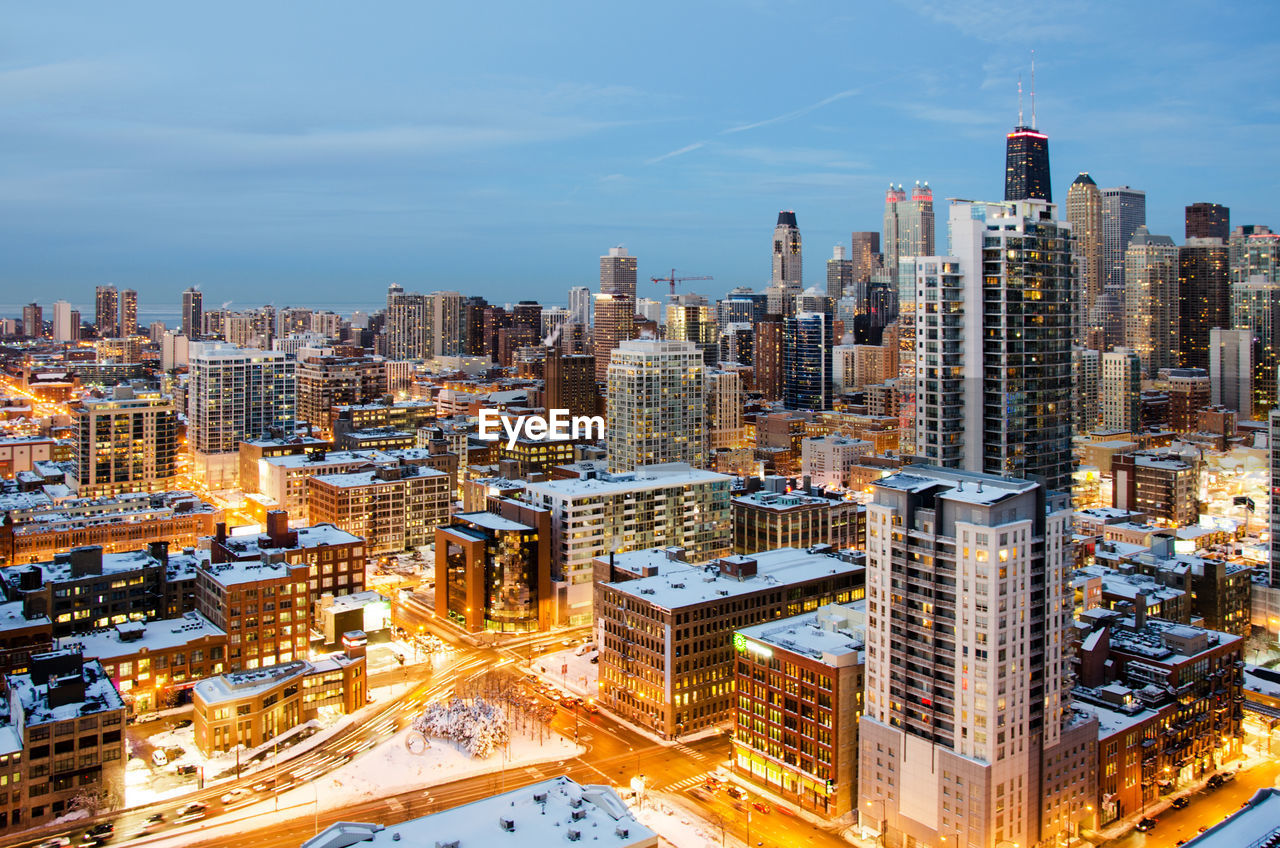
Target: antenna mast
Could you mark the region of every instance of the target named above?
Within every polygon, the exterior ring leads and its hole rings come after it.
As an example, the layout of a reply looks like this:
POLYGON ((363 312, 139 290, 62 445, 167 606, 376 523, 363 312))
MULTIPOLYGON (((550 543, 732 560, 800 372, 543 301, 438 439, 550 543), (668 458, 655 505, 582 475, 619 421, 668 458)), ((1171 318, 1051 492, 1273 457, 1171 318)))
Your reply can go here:
POLYGON ((1031 110, 1032 115, 1031 122, 1031 127, 1034 131, 1036 127, 1035 92, 1035 77, 1034 48, 1031 52, 1031 88, 1030 92, 1031 110))
POLYGON ((1024 125, 1023 114, 1022 85, 1021 74, 1019 74, 1017 87, 1018 93, 1018 126, 1020 127, 1024 125))

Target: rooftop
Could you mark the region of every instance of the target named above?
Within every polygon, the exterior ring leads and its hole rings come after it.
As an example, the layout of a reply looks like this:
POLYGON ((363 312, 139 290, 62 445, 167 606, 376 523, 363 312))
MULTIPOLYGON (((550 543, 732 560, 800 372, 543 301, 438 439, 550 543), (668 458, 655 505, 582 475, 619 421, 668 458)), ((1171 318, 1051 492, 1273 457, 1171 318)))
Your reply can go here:
POLYGON ((642 467, 631 472, 615 474, 598 473, 595 477, 584 479, 551 480, 528 484, 526 488, 532 495, 556 495, 567 498, 606 494, 620 494, 664 488, 715 483, 723 483, 726 487, 734 480, 732 476, 696 469, 682 462, 642 467))
POLYGON ((257 669, 231 672, 198 681, 193 688, 195 693, 208 705, 228 700, 240 700, 266 691, 287 680, 330 671, 363 661, 363 657, 352 659, 341 652, 315 661, 297 660, 257 669))
POLYGON ((24 714, 22 724, 29 725, 74 719, 89 714, 124 709, 124 704, 115 687, 105 673, 100 663, 95 660, 84 661, 80 674, 84 683, 84 698, 54 707, 49 707, 48 684, 35 684, 30 673, 8 675, 10 690, 11 704, 20 706, 24 714))
POLYGON ((915 493, 920 493, 935 487, 941 487, 947 490, 940 495, 951 500, 986 506, 993 505, 1014 496, 1035 490, 1038 484, 1032 481, 928 466, 915 466, 875 481, 874 486, 915 493))
POLYGON ((1271 845, 1280 834, 1280 790, 1271 787, 1258 790, 1245 807, 1236 812, 1223 821, 1185 843, 1185 848, 1258 848, 1271 845))
POLYGON ((455 516, 456 519, 467 522, 476 526, 496 531, 529 531, 533 529, 527 525, 486 511, 463 513, 455 516))
POLYGON ((685 607, 818 579, 826 575, 849 574, 862 571, 864 567, 840 560, 834 553, 814 552, 796 548, 783 548, 754 554, 750 557, 725 557, 722 561, 738 563, 755 560, 757 574, 741 578, 723 573, 716 562, 700 566, 689 566, 684 569, 673 568, 664 573, 608 585, 617 591, 667 610, 685 607))
POLYGON ((73 643, 80 647, 84 657, 105 660, 146 652, 159 651, 182 646, 193 641, 210 637, 225 636, 225 632, 198 612, 190 612, 178 618, 129 623, 62 640, 64 646, 71 647, 73 643))
POLYGON ((578 841, 613 848, 657 848, 658 835, 637 821, 611 786, 583 785, 562 776, 394 825, 339 822, 303 844, 302 848, 345 848, 352 845, 389 846, 393 845, 436 846, 455 845, 464 848, 475 846, 553 846, 578 841))
POLYGON ((827 605, 813 612, 742 628, 736 632, 743 637, 759 643, 821 660, 830 665, 844 665, 840 660, 845 658, 860 659, 865 643, 865 601, 861 600, 847 605, 827 605))

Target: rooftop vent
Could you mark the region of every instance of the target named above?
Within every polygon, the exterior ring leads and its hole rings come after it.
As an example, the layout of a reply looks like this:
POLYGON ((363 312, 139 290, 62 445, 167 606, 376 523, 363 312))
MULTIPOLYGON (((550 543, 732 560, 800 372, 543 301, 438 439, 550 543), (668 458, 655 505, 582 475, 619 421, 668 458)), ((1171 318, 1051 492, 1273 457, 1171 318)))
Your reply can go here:
POLYGON ((502 830, 506 832, 513 832, 515 828, 515 824, 514 819, 503 817, 499 817, 499 824, 502 830))

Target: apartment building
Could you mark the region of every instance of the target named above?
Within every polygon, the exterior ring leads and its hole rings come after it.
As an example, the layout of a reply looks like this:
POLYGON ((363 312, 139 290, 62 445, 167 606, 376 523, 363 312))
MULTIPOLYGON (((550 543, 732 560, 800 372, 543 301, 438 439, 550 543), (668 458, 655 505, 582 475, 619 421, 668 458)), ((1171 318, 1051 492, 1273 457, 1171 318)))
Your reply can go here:
POLYGON ((862 712, 865 600, 850 604, 825 606, 813 612, 740 629, 734 636, 736 703, 732 764, 737 774, 820 816, 834 818, 857 809, 857 724, 862 712))
POLYGON ((410 550, 429 544, 436 529, 448 522, 452 499, 448 474, 428 467, 395 465, 371 470, 306 478, 308 511, 312 521, 328 523, 365 540, 367 555, 373 556, 410 550))
POLYGON ((1113 463, 1114 507, 1142 512, 1176 527, 1194 525, 1199 519, 1199 464, 1173 454, 1164 454, 1152 451, 1141 451, 1115 456, 1113 463))
POLYGON ((72 485, 80 496, 96 496, 146 491, 163 491, 171 488, 177 477, 178 431, 178 412, 172 397, 153 391, 137 391, 132 386, 122 385, 116 387, 108 398, 85 398, 74 411, 74 467, 72 485))
POLYGON ((106 554, 98 545, 76 548, 49 561, 0 568, 0 589, 8 601, 21 603, 22 616, 29 621, 47 617, 51 622, 51 635, 59 638, 128 622, 181 615, 193 608, 195 576, 198 559, 193 553, 169 554, 166 543, 156 541, 145 550, 106 554))
POLYGON ((181 690, 191 688, 198 680, 222 673, 226 656, 227 634, 198 612, 193 611, 176 618, 123 622, 109 628, 62 639, 63 647, 78 649, 85 658, 98 661, 134 715, 175 706, 181 690))
MULTIPOLYGON (((806 548, 815 545, 829 545, 836 549, 862 548, 865 538, 865 506, 854 501, 811 488, 794 491, 760 491, 736 497, 731 500, 733 521, 733 553, 748 554, 785 547, 806 548)), ((778 482, 783 478, 769 478, 778 482)))
POLYGON ((221 515, 219 510, 188 492, 136 493, 100 498, 72 498, 55 500, 43 493, 29 492, 0 497, 0 509, 9 519, 0 523, 0 562, 24 563, 51 559, 76 547, 96 545, 109 553, 137 550, 155 542, 167 542, 173 549, 195 547, 201 537, 211 534, 221 515))
POLYGON ((551 567, 557 595, 557 624, 590 624, 592 612, 591 560, 609 553, 643 549, 660 545, 683 545, 690 553, 690 561, 706 561, 729 552, 731 544, 730 490, 731 476, 691 468, 683 462, 643 467, 627 473, 611 474, 592 469, 580 471, 578 479, 560 479, 527 484, 524 500, 551 512, 551 567))
POLYGON ((252 670, 305 657, 309 643, 310 602, 308 586, 309 566, 304 563, 290 563, 265 557, 259 560, 215 563, 202 563, 197 575, 197 610, 215 626, 226 633, 227 641, 226 669, 230 671, 252 670))
POLYGON ((367 553, 364 539, 331 524, 324 523, 292 529, 288 525, 288 514, 283 511, 271 511, 266 514, 266 533, 256 536, 226 536, 225 525, 220 524, 214 536, 201 542, 208 545, 210 562, 214 563, 255 562, 268 559, 286 562, 291 565, 306 565, 308 569, 307 582, 313 603, 323 594, 344 595, 363 591, 367 553))
POLYGON ((872 444, 866 441, 835 435, 806 438, 801 442, 802 474, 810 478, 813 485, 838 489, 849 489, 849 472, 872 452, 872 444))
MULTIPOLYGON (((828 548, 808 550, 785 548, 749 556, 730 555, 701 566, 674 567, 664 548, 613 555, 624 562, 623 569, 638 574, 649 560, 660 566, 657 574, 621 582, 596 584, 594 609, 599 659, 599 702, 621 717, 669 740, 733 719, 736 667, 733 632, 747 626, 815 610, 824 604, 853 602, 863 597, 863 566, 836 557, 828 548)), ((602 569, 610 566, 608 556, 597 561, 602 569)))
POLYGON ((98 662, 85 660, 72 649, 33 655, 28 673, 4 675, 0 683, 0 779, 0 834, 43 825, 73 810, 72 801, 86 792, 95 793, 106 809, 124 806, 125 741, 123 731, 127 707, 98 662))

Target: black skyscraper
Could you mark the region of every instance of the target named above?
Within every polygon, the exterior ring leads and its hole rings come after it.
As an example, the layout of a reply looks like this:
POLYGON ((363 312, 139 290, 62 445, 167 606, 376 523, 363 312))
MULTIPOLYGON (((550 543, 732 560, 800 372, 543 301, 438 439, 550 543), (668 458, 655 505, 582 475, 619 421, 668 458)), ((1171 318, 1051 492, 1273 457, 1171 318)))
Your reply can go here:
POLYGON ((1007 136, 1006 178, 1004 200, 1041 199, 1052 202, 1047 136, 1034 128, 1020 125, 1007 136))
POLYGON ((1197 202, 1185 207, 1185 235, 1187 239, 1196 238, 1215 238, 1224 240, 1228 239, 1230 232, 1230 209, 1217 203, 1197 202))

